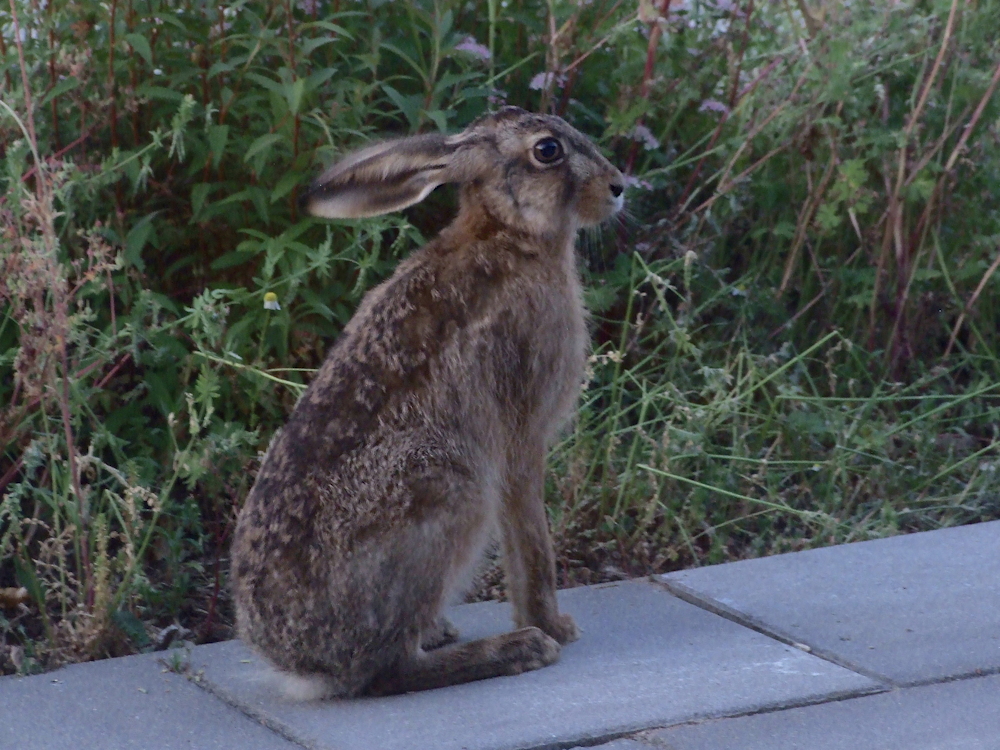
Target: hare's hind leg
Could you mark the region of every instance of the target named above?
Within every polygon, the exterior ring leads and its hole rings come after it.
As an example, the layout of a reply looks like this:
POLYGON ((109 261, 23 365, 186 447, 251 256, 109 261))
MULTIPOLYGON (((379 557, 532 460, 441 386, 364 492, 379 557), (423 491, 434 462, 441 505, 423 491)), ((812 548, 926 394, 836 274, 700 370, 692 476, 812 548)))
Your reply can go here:
POLYGON ((556 589, 555 558, 544 505, 544 470, 545 450, 541 447, 526 446, 527 450, 512 458, 503 499, 502 527, 503 539, 503 560, 508 596, 513 605, 515 626, 520 628, 536 626, 562 644, 576 640, 580 634, 571 615, 559 613, 555 595, 556 589))
POLYGON ((403 660, 373 680, 366 692, 372 695, 389 695, 443 687, 506 675, 514 675, 544 667, 557 660, 560 650, 559 644, 536 627, 528 627, 507 633, 466 643, 449 645, 429 652, 417 648, 403 660))

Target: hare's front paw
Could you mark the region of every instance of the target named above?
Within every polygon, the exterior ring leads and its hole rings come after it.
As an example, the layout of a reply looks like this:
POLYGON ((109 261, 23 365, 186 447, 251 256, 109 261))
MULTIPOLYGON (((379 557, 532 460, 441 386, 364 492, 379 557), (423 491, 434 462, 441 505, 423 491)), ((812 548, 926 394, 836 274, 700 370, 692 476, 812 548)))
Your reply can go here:
POLYGON ((555 619, 541 626, 544 631, 562 645, 575 641, 579 638, 581 632, 570 614, 563 613, 558 615, 555 619))
POLYGON ((424 651, 429 651, 456 642, 460 634, 456 627, 445 617, 441 615, 431 629, 421 634, 421 646, 424 651))

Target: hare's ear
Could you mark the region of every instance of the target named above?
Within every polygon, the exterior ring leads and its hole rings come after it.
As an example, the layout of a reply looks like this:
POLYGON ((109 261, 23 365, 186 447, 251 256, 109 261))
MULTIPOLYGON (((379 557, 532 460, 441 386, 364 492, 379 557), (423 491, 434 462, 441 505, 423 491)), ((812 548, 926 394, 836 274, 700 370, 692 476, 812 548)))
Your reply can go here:
POLYGON ((438 185, 457 179, 451 166, 456 150, 468 140, 461 135, 448 137, 439 133, 384 142, 359 151, 336 163, 317 179, 304 199, 305 208, 313 215, 325 218, 359 218, 379 215, 402 209, 421 201, 438 185))

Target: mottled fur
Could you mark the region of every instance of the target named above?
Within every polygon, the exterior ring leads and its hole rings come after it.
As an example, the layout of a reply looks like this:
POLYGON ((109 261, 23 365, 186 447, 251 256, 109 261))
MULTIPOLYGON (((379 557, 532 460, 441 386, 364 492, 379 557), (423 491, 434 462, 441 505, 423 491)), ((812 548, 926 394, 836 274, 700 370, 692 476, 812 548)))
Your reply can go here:
POLYGON ((429 135, 382 143, 347 157, 319 178, 305 204, 312 213, 329 217, 367 216, 412 205, 443 181, 461 184, 459 215, 438 237, 403 262, 388 281, 368 293, 268 452, 238 523, 231 555, 239 635, 279 669, 296 677, 299 696, 346 696, 425 689, 538 668, 556 660, 561 645, 579 636, 573 620, 556 608, 554 559, 542 497, 545 451, 560 426, 571 416, 581 383, 589 344, 574 253, 576 229, 603 221, 621 208, 622 175, 579 133, 560 119, 509 108, 480 119, 458 136, 429 135), (507 582, 517 631, 461 645, 441 611, 468 578, 495 529, 501 533, 507 582), (565 154, 557 162, 542 164, 533 148, 543 138, 557 138, 565 154))

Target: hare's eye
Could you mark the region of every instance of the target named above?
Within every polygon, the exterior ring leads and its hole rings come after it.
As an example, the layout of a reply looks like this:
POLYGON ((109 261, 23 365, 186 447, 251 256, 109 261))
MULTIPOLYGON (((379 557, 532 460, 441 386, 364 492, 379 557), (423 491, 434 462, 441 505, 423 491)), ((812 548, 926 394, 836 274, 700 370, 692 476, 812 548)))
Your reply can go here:
POLYGON ((542 164, 547 164, 555 162, 563 156, 563 148, 560 142, 556 138, 549 137, 542 139, 535 144, 533 150, 534 157, 542 164))

